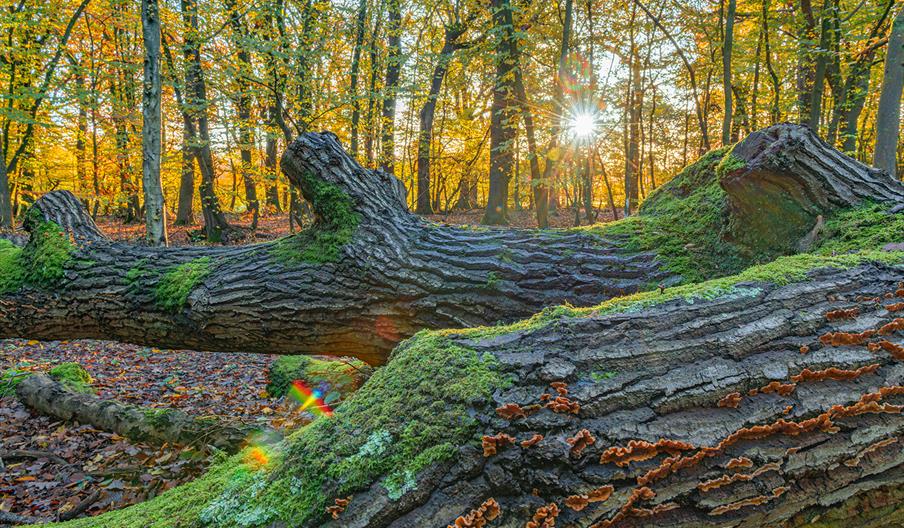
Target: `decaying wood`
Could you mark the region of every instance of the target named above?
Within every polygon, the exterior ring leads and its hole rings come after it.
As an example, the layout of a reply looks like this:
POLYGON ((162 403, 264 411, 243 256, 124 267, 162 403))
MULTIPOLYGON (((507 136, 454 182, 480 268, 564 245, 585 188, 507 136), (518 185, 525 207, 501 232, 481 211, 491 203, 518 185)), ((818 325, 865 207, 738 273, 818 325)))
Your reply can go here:
POLYGON ((849 270, 817 270, 808 281, 781 287, 764 284, 740 284, 734 291, 710 302, 675 300, 639 312, 569 318, 532 330, 515 330, 487 338, 455 338, 457 344, 494 355, 515 382, 475 409, 485 446, 463 445, 451 463, 425 471, 411 499, 393 501, 379 485, 358 492, 340 519, 325 526, 445 526, 492 499, 500 511, 492 527, 522 527, 550 503, 557 506, 556 526, 605 527, 735 527, 798 526, 819 518, 859 518, 862 522, 844 526, 898 526, 904 514, 891 507, 883 517, 870 516, 854 505, 871 500, 886 508, 904 501, 896 489, 904 483, 904 363, 887 352, 872 349, 866 344, 835 346, 820 341, 827 332, 877 332, 875 339, 904 343, 904 325, 878 333, 901 315, 886 309, 904 277, 904 267, 869 264, 849 270), (533 413, 515 412, 541 402, 541 395, 557 392, 580 406, 576 414, 545 407, 533 413), (845 319, 826 318, 828 312, 856 307, 845 319), (719 406, 720 400, 738 392, 737 406, 719 406), (759 390, 772 384, 790 385, 793 390, 759 390))
POLYGON ((183 412, 170 409, 148 409, 70 390, 61 383, 43 374, 32 374, 21 381, 16 388, 16 394, 20 401, 36 411, 60 420, 73 420, 83 424, 90 424, 102 430, 115 433, 133 440, 160 445, 165 443, 202 448, 209 446, 228 452, 236 452, 249 438, 256 428, 246 425, 236 425, 225 422, 221 417, 194 417, 183 412))
MULTIPOLYGON (((350 197, 359 222, 350 241, 341 247, 336 262, 285 262, 273 256, 278 242, 239 247, 146 248, 108 241, 71 194, 56 191, 39 199, 34 206, 40 217, 58 223, 72 235, 78 246, 60 283, 50 288, 27 288, 0 296, 0 338, 25 336, 38 339, 100 338, 172 348, 270 353, 347 355, 382 364, 397 342, 423 328, 449 328, 485 325, 527 317, 548 306, 566 303, 585 306, 660 283, 667 286, 678 278, 664 271, 655 254, 625 251, 625 240, 616 236, 606 238, 579 231, 472 229, 431 224, 407 211, 401 182, 385 172, 365 170, 347 155, 333 134, 307 133, 292 143, 282 159, 282 170, 313 204, 320 232, 336 228, 333 210, 314 199, 316 182, 327 182, 350 197), (204 257, 211 258, 211 273, 192 288, 185 305, 174 311, 159 307, 154 292, 163 275, 177 266, 204 257)), ((813 228, 814 215, 863 200, 904 201, 904 186, 831 149, 802 127, 780 124, 739 143, 733 154, 749 160, 750 170, 732 172, 723 180, 737 218, 733 225, 749 225, 757 240, 797 241, 813 228), (779 196, 774 202, 800 201, 802 213, 765 224, 757 219, 767 212, 760 205, 770 197, 750 191, 761 187, 779 196)))

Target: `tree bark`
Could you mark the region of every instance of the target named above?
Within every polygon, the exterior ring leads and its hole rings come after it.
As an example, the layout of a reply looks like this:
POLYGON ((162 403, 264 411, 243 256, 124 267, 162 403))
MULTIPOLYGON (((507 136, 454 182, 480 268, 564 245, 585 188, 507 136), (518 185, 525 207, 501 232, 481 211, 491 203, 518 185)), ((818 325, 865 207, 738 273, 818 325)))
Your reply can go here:
MULTIPOLYGON (((491 324, 528 316, 545 307, 565 302, 582 307, 657 284, 671 285, 677 278, 664 270, 654 254, 628 251, 625 237, 596 235, 586 231, 526 231, 499 229, 478 230, 429 224, 406 210, 402 182, 384 172, 364 170, 344 152, 333 134, 306 133, 293 142, 281 161, 284 173, 312 204, 318 223, 294 237, 270 243, 239 247, 142 248, 105 240, 75 197, 65 192, 49 193, 36 202, 34 216, 56 223, 77 242, 58 282, 50 288, 28 285, 0 296, 0 338, 23 336, 40 339, 103 338, 179 349, 348 355, 373 363, 384 363, 391 349, 401 340, 424 328, 450 328, 491 324), (182 296, 167 294, 175 288, 182 296)), ((798 241, 811 230, 816 216, 866 200, 895 203, 904 201, 904 184, 833 151, 803 127, 781 125, 746 138, 733 151, 750 168, 734 170, 721 178, 729 197, 729 223, 749 225, 752 253, 778 248, 789 254, 781 241, 798 241), (756 208, 764 202, 782 202, 787 209, 771 223, 757 219, 756 208)))
POLYGON ((153 246, 164 246, 168 244, 164 198, 161 186, 160 168, 161 156, 161 95, 160 58, 161 28, 157 0, 142 0, 142 17, 143 39, 145 51, 142 107, 143 105, 143 126, 142 130, 143 174, 142 179, 145 201, 146 242, 153 246))
POLYGON ((897 158, 897 151, 899 147, 901 106, 902 89, 904 89, 904 9, 900 9, 893 22, 887 50, 882 86, 876 122, 876 143, 873 160, 873 165, 888 172, 896 178, 897 158))
POLYGON ((358 154, 358 126, 360 115, 360 103, 357 92, 357 87, 359 74, 360 58, 362 50, 365 32, 365 26, 367 7, 367 0, 360 0, 357 13, 357 18, 355 34, 355 42, 353 50, 353 55, 351 64, 349 93, 352 107, 351 124, 351 139, 350 144, 352 156, 357 158, 358 154))
MULTIPOLYGON (((902 516, 904 392, 900 359, 904 322, 896 304, 904 299, 902 267, 865 262, 850 269, 815 269, 802 281, 779 287, 767 282, 701 285, 695 297, 690 291, 657 293, 635 304, 554 315, 510 328, 423 334, 401 346, 390 361, 334 414, 269 449, 282 455, 255 478, 248 478, 248 464, 224 465, 179 495, 179 511, 167 510, 167 496, 131 510, 133 516, 167 512, 173 525, 188 525, 215 515, 219 523, 249 526, 350 527, 479 526, 578 526, 603 528, 803 526, 816 519, 852 526, 899 526, 902 516), (184 495, 200 486, 206 493, 184 495)), ((112 514, 127 519, 128 510, 112 514)))

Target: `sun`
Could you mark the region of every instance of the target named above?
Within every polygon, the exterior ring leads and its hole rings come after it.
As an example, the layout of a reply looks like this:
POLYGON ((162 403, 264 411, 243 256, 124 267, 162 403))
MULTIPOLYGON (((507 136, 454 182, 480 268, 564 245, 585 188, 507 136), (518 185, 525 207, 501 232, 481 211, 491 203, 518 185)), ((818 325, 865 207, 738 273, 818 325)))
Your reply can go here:
POLYGON ((597 126, 595 114, 587 111, 580 111, 573 114, 570 118, 567 125, 570 132, 575 138, 582 139, 588 139, 595 135, 597 126))

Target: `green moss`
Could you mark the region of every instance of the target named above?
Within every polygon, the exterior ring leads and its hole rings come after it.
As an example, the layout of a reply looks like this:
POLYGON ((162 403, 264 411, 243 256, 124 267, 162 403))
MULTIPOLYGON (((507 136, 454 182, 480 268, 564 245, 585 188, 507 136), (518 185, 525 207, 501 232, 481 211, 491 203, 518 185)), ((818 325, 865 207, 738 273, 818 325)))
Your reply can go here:
POLYGON ((655 251, 661 260, 664 268, 681 276, 685 282, 695 282, 739 272, 750 262, 742 257, 739 249, 722 238, 728 223, 728 203, 726 194, 719 184, 716 167, 725 159, 727 147, 708 153, 649 195, 639 210, 639 214, 617 222, 584 228, 598 235, 624 238, 626 249, 634 251, 655 251))
POLYGON ((93 380, 89 374, 82 366, 77 363, 71 362, 65 362, 54 367, 48 372, 49 376, 59 382, 72 391, 86 393, 93 393, 91 386, 93 380))
POLYGON ((496 272, 490 271, 487 274, 486 288, 491 289, 497 289, 499 286, 500 278, 496 272))
POLYGON ((202 257, 174 267, 162 276, 155 289, 155 297, 157 305, 163 309, 176 313, 184 307, 192 290, 211 273, 211 257, 202 257))
POLYGON ((63 278, 66 265, 72 260, 75 247, 68 235, 55 223, 32 219, 31 224, 32 228, 30 242, 23 248, 18 248, 8 241, 0 239, 0 293, 9 293, 27 285, 36 288, 50 289, 63 278))
POLYGON ((275 242, 269 250, 272 257, 283 265, 294 266, 303 263, 324 263, 337 262, 341 255, 341 250, 352 238, 360 222, 360 216, 355 212, 352 198, 338 186, 317 178, 310 174, 305 174, 301 180, 306 196, 310 198, 312 205, 318 216, 318 222, 312 227, 298 234, 283 238, 275 242))
POLYGON ((900 213, 891 215, 886 212, 888 207, 884 205, 874 204, 864 204, 863 206, 839 211, 827 219, 824 228, 818 238, 819 242, 812 252, 828 255, 881 247, 890 243, 899 243, 904 241, 904 214, 900 213))
POLYGON ((801 254, 779 258, 772 262, 751 267, 738 274, 698 283, 688 284, 667 288, 662 294, 658 290, 642 292, 626 296, 613 298, 591 307, 578 308, 567 306, 548 308, 528 319, 511 324, 458 330, 444 330, 439 332, 445 335, 461 335, 473 338, 485 338, 516 331, 524 331, 555 323, 563 318, 616 313, 631 313, 675 299, 682 299, 689 304, 702 300, 711 300, 733 295, 741 296, 756 295, 761 292, 756 283, 782 285, 804 280, 810 272, 822 268, 847 269, 868 262, 876 262, 896 265, 904 263, 904 252, 890 252, 879 250, 869 250, 857 253, 836 255, 801 254))
POLYGON ((727 175, 746 166, 746 161, 733 154, 733 152, 729 150, 722 158, 716 168, 716 174, 719 179, 723 178, 727 175))
POLYGON ((332 405, 333 401, 341 398, 345 398, 357 389, 372 372, 372 368, 362 361, 350 358, 342 360, 326 360, 308 356, 281 356, 271 364, 268 374, 268 384, 266 390, 271 397, 278 398, 286 395, 292 381, 299 379, 310 385, 322 385, 326 388, 324 399, 328 405, 332 405))
POLYGON ((0 294, 8 293, 18 290, 25 282, 25 277, 26 273, 21 258, 22 249, 14 245, 6 239, 0 239, 0 294))

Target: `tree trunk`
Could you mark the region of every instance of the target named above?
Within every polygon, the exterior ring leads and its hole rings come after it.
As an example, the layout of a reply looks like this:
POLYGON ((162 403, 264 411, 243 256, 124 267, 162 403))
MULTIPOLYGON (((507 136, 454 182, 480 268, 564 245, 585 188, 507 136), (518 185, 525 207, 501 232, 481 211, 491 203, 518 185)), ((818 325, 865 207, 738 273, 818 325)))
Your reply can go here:
POLYGON ((435 65, 427 98, 419 113, 420 128, 418 136, 417 153, 417 185, 416 214, 430 214, 434 212, 431 204, 430 181, 430 153, 433 135, 433 125, 436 105, 443 82, 454 53, 458 49, 457 42, 466 29, 460 25, 446 27, 444 34, 444 42, 435 65))
POLYGON ((215 172, 211 149, 207 114, 208 102, 200 55, 200 36, 198 30, 198 18, 196 0, 182 0, 181 5, 184 22, 187 27, 184 50, 186 61, 185 83, 186 101, 192 121, 192 147, 201 175, 201 184, 199 188, 206 239, 211 242, 221 242, 230 228, 222 212, 215 191, 215 172), (198 124, 194 129, 194 122, 198 124))
POLYGON ((892 29, 888 45, 881 92, 876 123, 876 132, 877 138, 873 160, 873 165, 888 172, 896 178, 897 152, 899 146, 902 87, 904 89, 904 7, 898 11, 892 25, 892 29))
POLYGON ((722 49, 723 78, 724 110, 722 130, 722 144, 727 145, 731 143, 732 106, 732 73, 731 69, 732 65, 731 58, 733 47, 734 28, 736 11, 736 0, 728 0, 728 5, 726 17, 725 34, 722 49))
POLYGON ((493 20, 496 35, 494 88, 491 108, 489 185, 487 206, 482 220, 482 224, 495 225, 504 225, 508 223, 508 186, 512 175, 513 161, 513 146, 516 128, 515 73, 519 66, 517 59, 517 41, 514 31, 513 15, 510 0, 493 0, 492 6, 493 20))
POLYGON ((358 127, 360 115, 360 103, 357 92, 357 87, 359 74, 360 58, 362 50, 365 32, 365 26, 367 7, 367 0, 360 0, 357 13, 357 19, 354 45, 350 76, 350 85, 349 92, 352 106, 351 127, 351 140, 350 144, 352 156, 357 158, 358 154, 358 127))
POLYGON ((229 12, 229 17, 238 51, 237 56, 239 63, 239 68, 237 81, 238 93, 236 97, 236 102, 239 131, 239 145, 241 164, 241 170, 248 210, 252 212, 252 229, 256 229, 259 221, 260 209, 252 163, 252 150, 254 146, 254 130, 251 114, 251 93, 248 80, 253 74, 250 52, 245 41, 249 37, 243 14, 238 11, 234 0, 227 0, 226 5, 229 12))
POLYGON ((142 180, 145 200, 146 242, 152 246, 167 246, 167 235, 165 205, 161 185, 160 169, 161 153, 161 96, 160 55, 161 28, 157 0, 143 0, 141 13, 145 54, 144 60, 142 149, 143 157, 143 175, 142 180))
POLYGON ((508 328, 425 333, 400 346, 387 366, 381 369, 330 418, 325 418, 266 450, 277 455, 260 463, 240 455, 218 466, 196 482, 154 501, 91 521, 100 527, 109 519, 162 518, 179 527, 215 519, 221 525, 322 527, 520 526, 578 526, 604 528, 801 526, 813 521, 850 526, 899 526, 903 516, 904 453, 899 442, 904 430, 904 391, 900 361, 903 321, 896 305, 903 297, 901 267, 862 262, 851 269, 816 268, 803 280, 779 288, 766 279, 734 285, 704 283, 693 290, 656 292, 634 303, 583 311, 566 310, 508 328), (860 331, 876 333, 861 340, 860 331))
POLYGON ((380 166, 390 174, 394 174, 395 144, 394 140, 395 130, 396 98, 401 75, 402 64, 401 33, 401 15, 400 0, 388 0, 388 13, 387 40, 388 44, 387 61, 382 110, 381 145, 381 159, 380 166))
MULTIPOLYGON (((582 307, 658 284, 670 285, 677 280, 654 254, 629 251, 624 235, 600 235, 585 231, 478 230, 429 224, 406 210, 403 184, 385 172, 364 170, 344 152, 334 135, 308 133, 295 140, 282 158, 283 171, 312 205, 318 223, 298 235, 270 243, 239 247, 143 248, 105 240, 78 201, 68 192, 52 192, 36 202, 33 217, 56 223, 77 241, 69 257, 41 275, 50 279, 31 282, 0 295, 0 338, 23 336, 40 339, 103 338, 178 349, 346 355, 381 364, 398 342, 423 328, 448 328, 491 324, 528 316, 544 307, 566 302, 582 307)), ((793 252, 787 245, 811 232, 816 217, 867 200, 878 202, 904 202, 904 185, 834 151, 802 127, 781 125, 750 136, 734 148, 732 166, 750 166, 726 173, 722 178, 730 207, 724 213, 730 224, 749 227, 735 237, 755 256, 774 250, 793 252), (763 204, 782 203, 771 223, 756 216, 763 204)), ((34 255, 50 251, 44 236, 29 241, 34 255)), ((25 226, 33 232, 44 225, 35 220, 25 226)))
POLYGON ((170 409, 147 409, 70 390, 61 383, 41 374, 32 374, 16 385, 16 395, 22 403, 36 411, 59 420, 74 420, 84 425, 91 425, 105 431, 112 432, 136 441, 160 445, 165 443, 202 448, 209 446, 228 452, 236 452, 257 428, 241 424, 233 425, 216 417, 195 418, 181 411, 170 409))

